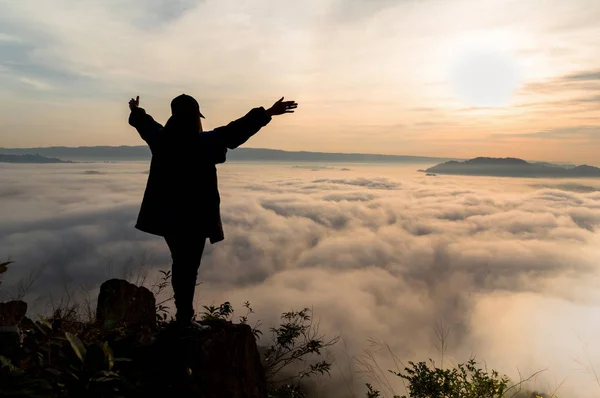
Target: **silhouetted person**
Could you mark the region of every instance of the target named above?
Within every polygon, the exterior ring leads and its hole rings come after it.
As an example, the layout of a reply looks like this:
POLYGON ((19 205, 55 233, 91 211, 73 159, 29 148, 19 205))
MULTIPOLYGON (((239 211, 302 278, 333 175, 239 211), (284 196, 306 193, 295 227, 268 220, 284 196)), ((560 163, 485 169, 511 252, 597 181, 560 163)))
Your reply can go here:
POLYGON ((216 164, 225 162, 227 150, 237 148, 270 122, 272 116, 293 113, 298 104, 293 101, 284 102, 282 98, 266 111, 263 107, 253 109, 241 118, 211 131, 202 132, 200 105, 193 97, 183 94, 171 100, 172 115, 164 127, 156 121, 139 106, 139 96, 129 102, 130 109, 129 124, 134 127, 149 146, 152 156, 149 175, 141 207, 135 227, 144 232, 164 237, 172 255, 172 283, 176 308, 176 325, 183 327, 203 328, 193 321, 193 300, 199 266, 207 237, 212 244, 223 240, 224 236, 220 214, 220 198, 218 189, 216 164))

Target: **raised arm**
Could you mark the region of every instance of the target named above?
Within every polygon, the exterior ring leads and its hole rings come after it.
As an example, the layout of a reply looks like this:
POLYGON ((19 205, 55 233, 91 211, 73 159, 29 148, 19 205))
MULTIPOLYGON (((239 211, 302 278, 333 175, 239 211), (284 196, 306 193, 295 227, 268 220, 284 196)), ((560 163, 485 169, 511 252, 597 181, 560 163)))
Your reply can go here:
POLYGON ((128 122, 132 126, 137 130, 141 137, 145 141, 152 147, 163 127, 160 123, 156 122, 150 115, 146 113, 144 109, 139 107, 139 95, 136 98, 129 101, 129 106, 131 111, 128 122))
POLYGON ((283 97, 270 108, 266 110, 264 107, 254 108, 241 118, 231 122, 227 125, 222 127, 217 128, 212 132, 224 141, 226 147, 230 149, 234 149, 245 143, 248 139, 254 135, 263 127, 270 122, 273 116, 280 115, 287 113, 293 113, 298 104, 293 101, 288 101, 284 102, 283 97))

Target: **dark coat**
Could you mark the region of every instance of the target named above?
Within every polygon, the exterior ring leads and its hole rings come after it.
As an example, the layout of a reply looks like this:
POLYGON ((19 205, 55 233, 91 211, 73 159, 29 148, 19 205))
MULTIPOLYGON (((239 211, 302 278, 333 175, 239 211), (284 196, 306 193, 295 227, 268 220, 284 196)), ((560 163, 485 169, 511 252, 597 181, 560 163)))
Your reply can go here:
POLYGON ((263 107, 253 109, 245 116, 226 125, 207 132, 191 132, 180 131, 169 122, 164 127, 156 121, 141 108, 134 109, 129 116, 129 124, 134 127, 149 146, 152 154, 149 175, 143 199, 135 228, 148 233, 162 236, 176 234, 191 234, 207 237, 212 244, 223 240, 224 236, 220 213, 220 200, 217 177, 216 164, 225 162, 227 149, 234 149, 243 144, 271 120, 263 107))

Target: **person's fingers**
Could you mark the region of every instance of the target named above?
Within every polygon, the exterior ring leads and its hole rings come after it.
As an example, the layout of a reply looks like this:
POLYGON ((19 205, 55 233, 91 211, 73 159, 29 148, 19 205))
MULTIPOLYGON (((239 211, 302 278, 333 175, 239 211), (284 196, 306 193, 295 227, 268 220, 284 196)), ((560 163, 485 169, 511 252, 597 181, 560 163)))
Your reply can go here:
POLYGON ((296 111, 292 110, 288 110, 284 111, 284 113, 293 113, 296 111))
POLYGON ((281 103, 282 101, 283 103, 284 97, 280 97, 282 98, 277 101, 277 102, 281 103))
POLYGON ((139 104, 139 98, 140 100, 139 94, 136 98, 136 104, 139 104))

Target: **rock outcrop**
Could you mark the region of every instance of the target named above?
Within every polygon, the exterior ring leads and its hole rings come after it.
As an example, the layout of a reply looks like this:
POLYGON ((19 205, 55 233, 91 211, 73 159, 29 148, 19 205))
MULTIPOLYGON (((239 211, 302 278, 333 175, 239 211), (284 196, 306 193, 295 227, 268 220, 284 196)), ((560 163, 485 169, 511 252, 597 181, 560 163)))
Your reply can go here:
MULTIPOLYGON (((211 328, 203 331, 183 329, 172 323, 157 322, 155 315, 155 298, 150 291, 121 280, 112 279, 102 284, 98 300, 97 323, 85 323, 51 318, 44 322, 35 324, 26 318, 21 322, 26 333, 23 343, 0 341, 0 354, 13 363, 23 365, 20 377, 41 382, 37 396, 64 396, 61 388, 75 388, 75 396, 143 398, 156 396, 189 398, 267 398, 267 387, 265 374, 253 332, 248 325, 221 320, 213 320, 201 322, 211 328), (112 375, 118 375, 117 379, 102 383, 93 380, 105 378, 112 375), (110 394, 102 396, 97 388, 110 388, 110 394), (75 371, 78 377, 76 383, 67 375, 75 371), (53 371, 42 371, 48 367, 53 371), (56 385, 64 386, 55 390, 56 385), (115 327, 122 324, 128 327, 115 327)), ((24 303, 6 303, 0 305, 0 319, 11 324, 22 320, 26 310, 24 303)), ((19 396, 24 390, 15 383, 6 392, 19 396)), ((4 338, 15 337, 15 334, 4 333, 4 338)))
POLYGON ((19 351, 23 340, 23 335, 19 326, 26 314, 27 310, 27 303, 20 301, 11 301, 4 303, 0 303, 0 346, 6 355, 11 355, 19 351))
POLYGON ((111 328, 117 326, 124 325, 131 327, 152 328, 156 326, 156 311, 155 307, 156 303, 154 295, 146 287, 139 287, 122 279, 112 279, 102 283, 98 298, 96 314, 96 320, 99 325, 104 328, 111 328))
POLYGON ((267 398, 267 387, 264 372, 254 335, 248 325, 236 324, 226 321, 208 321, 203 323, 210 326, 210 330, 202 332, 182 332, 169 327, 157 333, 152 340, 148 340, 144 343, 128 341, 115 342, 111 344, 117 357, 131 358, 132 362, 122 364, 124 374, 133 373, 143 375, 137 388, 141 395, 166 396, 208 398, 267 398))
POLYGON ((27 303, 23 301, 11 301, 4 303, 0 303, 0 327, 14 326, 18 325, 25 316, 28 308, 27 303))
POLYGON ((174 324, 157 326, 156 321, 155 298, 148 289, 136 286, 124 280, 113 279, 103 283, 99 293, 97 311, 97 324, 106 330, 118 325, 127 325, 131 331, 124 336, 117 334, 115 339, 108 339, 116 357, 128 358, 132 361, 121 364, 123 376, 136 380, 137 389, 141 396, 168 396, 206 398, 226 397, 231 398, 265 398, 267 394, 265 376, 255 338, 249 326, 221 320, 204 321, 204 325, 210 326, 210 330, 200 332, 180 330, 174 324))

